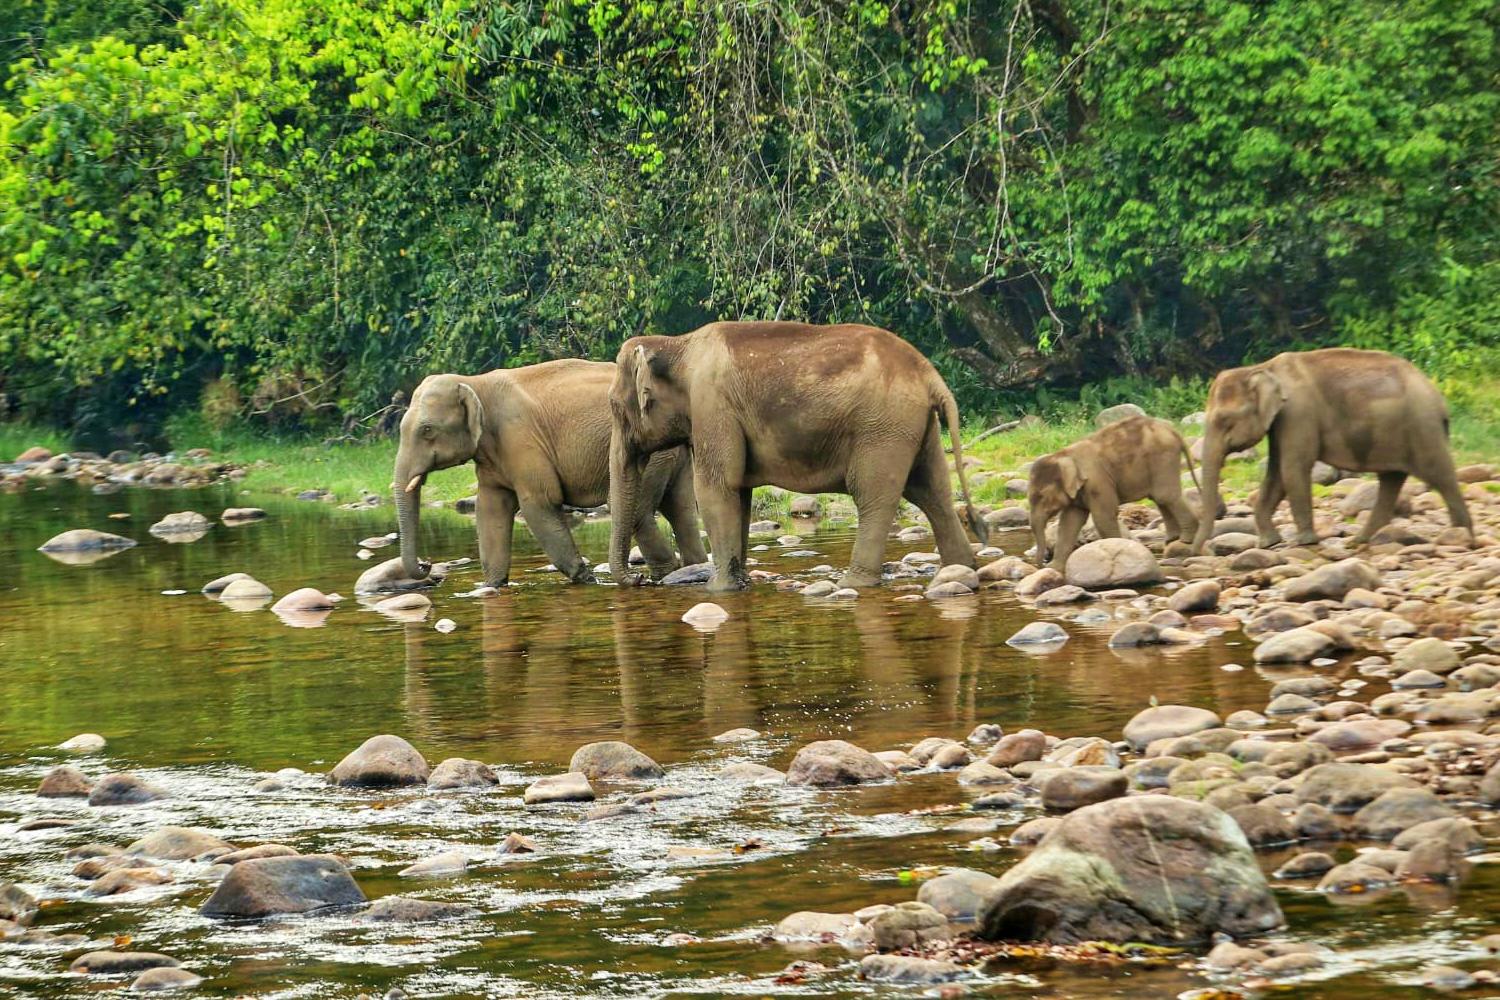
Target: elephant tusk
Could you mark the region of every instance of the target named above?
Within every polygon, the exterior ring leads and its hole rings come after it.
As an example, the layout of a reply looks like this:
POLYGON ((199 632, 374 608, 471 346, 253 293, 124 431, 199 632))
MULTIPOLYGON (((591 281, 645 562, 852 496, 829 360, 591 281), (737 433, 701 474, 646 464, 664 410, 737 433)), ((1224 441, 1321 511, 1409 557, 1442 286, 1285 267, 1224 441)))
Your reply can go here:
POLYGON ((405 492, 410 493, 417 489, 421 484, 422 476, 419 474, 412 477, 405 487, 405 492))

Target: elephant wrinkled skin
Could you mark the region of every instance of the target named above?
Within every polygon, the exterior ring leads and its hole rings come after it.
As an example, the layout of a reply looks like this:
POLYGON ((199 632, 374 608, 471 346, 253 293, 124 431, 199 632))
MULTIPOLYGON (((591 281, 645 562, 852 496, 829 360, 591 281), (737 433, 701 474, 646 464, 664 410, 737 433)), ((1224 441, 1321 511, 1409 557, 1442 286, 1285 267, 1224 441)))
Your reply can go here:
POLYGON ((1269 459, 1253 514, 1263 548, 1282 542, 1271 517, 1284 496, 1289 502, 1296 527, 1296 544, 1317 544, 1311 505, 1311 471, 1317 460, 1343 470, 1378 473, 1379 489, 1376 504, 1355 539, 1364 543, 1392 518, 1406 476, 1415 474, 1443 496, 1453 525, 1472 531, 1472 523, 1458 483, 1448 441, 1449 413, 1440 391, 1413 364, 1385 352, 1334 348, 1281 354, 1261 364, 1222 371, 1211 385, 1206 413, 1203 455, 1203 508, 1192 550, 1199 553, 1212 531, 1219 498, 1219 476, 1226 454, 1254 446, 1262 437, 1270 437, 1269 459))
POLYGON ((1051 565, 1060 570, 1075 547, 1080 530, 1090 515, 1101 538, 1119 538, 1118 505, 1150 497, 1162 512, 1167 541, 1192 538, 1198 523, 1182 494, 1180 459, 1186 459, 1191 474, 1192 462, 1183 438, 1169 422, 1146 417, 1131 417, 1109 425, 1033 463, 1029 477, 1028 502, 1038 565, 1047 560, 1046 528, 1054 517, 1060 518, 1051 565))
MULTIPOLYGON (((818 326, 786 322, 727 322, 710 324, 680 337, 632 337, 620 350, 611 398, 614 425, 610 449, 611 507, 616 514, 610 557, 616 580, 627 580, 625 524, 641 498, 641 466, 647 455, 689 443, 693 453, 694 489, 715 560, 710 589, 723 590, 747 586, 746 555, 752 488, 768 484, 804 493, 843 492, 852 494, 860 521, 851 562, 840 586, 872 586, 879 582, 887 536, 904 495, 928 516, 944 563, 974 566, 974 556, 953 502, 940 418, 948 424, 965 505, 970 501, 964 478, 956 403, 937 371, 915 348, 888 331, 861 325, 818 326)), ((984 530, 968 505, 969 522, 981 539, 984 530)))
MULTIPOLYGON (((485 582, 496 587, 508 582, 515 515, 518 510, 555 567, 576 583, 593 579, 592 566, 579 555, 561 508, 600 506, 607 498, 611 424, 608 397, 615 375, 614 363, 561 360, 472 376, 440 374, 427 377, 417 389, 402 422, 392 485, 400 522, 401 554, 408 577, 421 578, 428 569, 416 556, 420 489, 428 473, 474 460, 477 474, 476 527, 485 582)), ((642 494, 647 500, 624 527, 624 538, 636 537, 654 574, 664 574, 680 564, 657 527, 654 512, 660 509, 670 523, 683 559, 692 564, 706 559, 697 528, 691 478, 691 460, 685 447, 655 455, 644 472, 642 494)))

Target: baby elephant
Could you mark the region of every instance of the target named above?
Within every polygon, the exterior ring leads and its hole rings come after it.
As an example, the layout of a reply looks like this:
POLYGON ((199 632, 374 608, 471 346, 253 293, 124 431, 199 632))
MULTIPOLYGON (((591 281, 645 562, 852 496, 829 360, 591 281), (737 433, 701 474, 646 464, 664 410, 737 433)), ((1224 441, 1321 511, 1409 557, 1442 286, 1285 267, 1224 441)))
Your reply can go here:
POLYGON ((1101 538, 1120 537, 1118 505, 1150 497, 1160 509, 1169 541, 1175 538, 1192 539, 1198 522, 1182 495, 1180 457, 1187 459, 1190 474, 1193 466, 1184 439, 1170 422, 1146 417, 1132 417, 1107 426, 1058 451, 1037 460, 1030 471, 1028 496, 1038 564, 1047 561, 1046 529, 1054 516, 1059 518, 1055 548, 1050 565, 1061 569, 1076 545, 1080 531, 1090 515, 1101 538))

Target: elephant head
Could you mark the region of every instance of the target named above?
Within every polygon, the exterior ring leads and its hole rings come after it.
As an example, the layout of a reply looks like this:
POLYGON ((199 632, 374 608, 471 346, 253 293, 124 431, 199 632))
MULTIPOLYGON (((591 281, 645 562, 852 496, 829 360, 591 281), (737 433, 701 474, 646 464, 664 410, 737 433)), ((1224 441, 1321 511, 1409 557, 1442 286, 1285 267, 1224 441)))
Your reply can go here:
POLYGON ((1066 454, 1044 456, 1035 461, 1029 474, 1028 499, 1031 529, 1035 537, 1037 565, 1045 565, 1051 555, 1046 536, 1047 525, 1066 508, 1078 503, 1085 480, 1075 460, 1066 454))
POLYGON ((1212 532, 1220 505, 1219 486, 1221 468, 1226 456, 1235 451, 1251 448, 1267 435, 1286 401, 1285 391, 1276 374, 1262 365, 1227 370, 1219 374, 1211 385, 1206 412, 1202 454, 1201 515, 1192 548, 1195 553, 1200 552, 1212 532))
POLYGON ((632 529, 640 514, 642 474, 650 454, 688 442, 691 432, 691 416, 678 345, 666 337, 639 337, 626 341, 616 359, 617 371, 610 395, 612 426, 610 452, 611 572, 615 580, 624 582, 630 579, 628 558, 632 529))
POLYGON ((484 407, 476 391, 459 375, 441 374, 427 377, 414 393, 411 405, 401 421, 399 447, 394 465, 393 494, 398 513, 402 568, 409 578, 425 577, 429 568, 419 561, 417 554, 417 534, 422 485, 430 472, 455 466, 471 460, 478 451, 484 424, 484 407))

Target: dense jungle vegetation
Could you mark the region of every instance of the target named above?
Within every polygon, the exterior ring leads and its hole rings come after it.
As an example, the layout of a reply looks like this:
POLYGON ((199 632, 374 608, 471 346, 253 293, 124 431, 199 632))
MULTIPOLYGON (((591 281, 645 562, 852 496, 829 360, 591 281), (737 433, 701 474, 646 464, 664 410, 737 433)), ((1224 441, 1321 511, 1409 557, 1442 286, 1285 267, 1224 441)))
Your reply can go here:
POLYGON ((972 0, 7 0, 0 12, 0 332, 0 388, 14 414, 82 429, 145 426, 187 409, 214 423, 328 424, 367 415, 431 370, 477 370, 572 355, 610 357, 622 338, 737 317, 862 320, 895 329, 933 356, 968 407, 992 413, 1040 393, 1128 394, 1292 346, 1343 343, 1397 350, 1441 376, 1479 368, 1500 339, 1500 11, 1492 0, 972 0))

